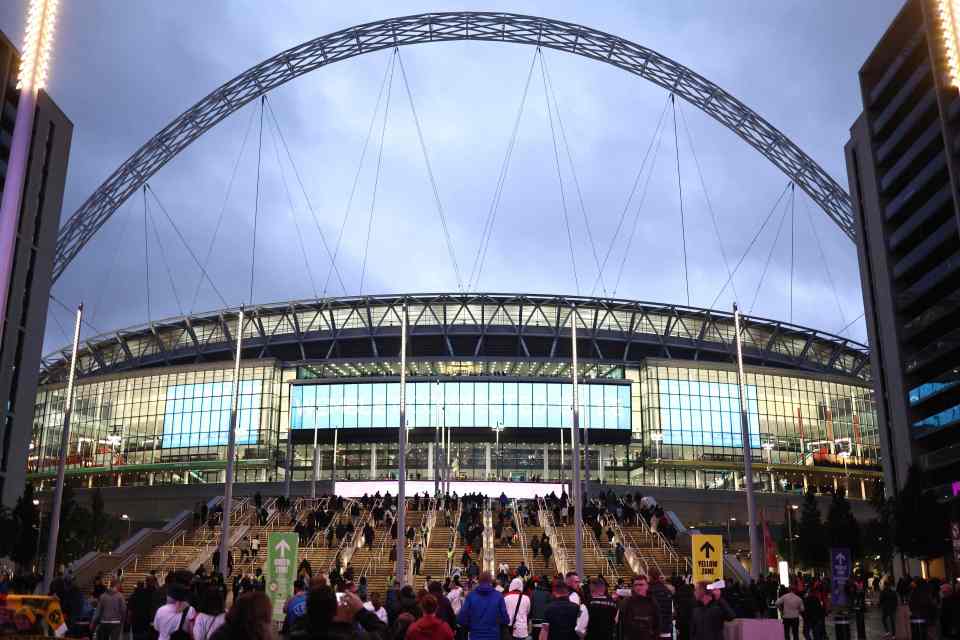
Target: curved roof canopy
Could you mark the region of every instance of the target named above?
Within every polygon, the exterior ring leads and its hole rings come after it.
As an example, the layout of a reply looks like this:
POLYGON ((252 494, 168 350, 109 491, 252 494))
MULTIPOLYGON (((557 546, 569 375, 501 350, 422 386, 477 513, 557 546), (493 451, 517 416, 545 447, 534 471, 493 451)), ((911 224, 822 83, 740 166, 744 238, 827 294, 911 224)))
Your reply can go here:
MULTIPOLYGON (((419 294, 338 298, 275 303, 247 308, 243 338, 244 358, 275 358, 287 363, 362 362, 392 361, 399 357, 400 313, 406 303, 410 329, 410 358, 436 360, 567 360, 570 353, 570 313, 576 313, 581 360, 613 364, 633 363, 651 357, 730 362, 735 358, 733 314, 697 308, 617 299, 519 294, 419 294)), ((94 337, 81 344, 77 374, 82 377, 172 365, 227 361, 233 358, 238 309, 227 309, 160 321, 94 337)), ((777 321, 742 316, 745 362, 752 364, 869 379, 869 351, 865 345, 831 334, 777 321)), ((57 382, 66 379, 69 347, 44 357, 41 383, 57 382)))
POLYGON ((421 14, 380 20, 330 33, 283 51, 229 80, 174 119, 118 167, 70 217, 59 231, 52 276, 55 282, 88 241, 106 222, 114 212, 163 166, 212 127, 254 99, 291 80, 329 64, 364 54, 404 45, 454 41, 512 42, 559 50, 610 64, 662 87, 689 102, 746 141, 806 192, 851 240, 855 237, 849 196, 842 187, 791 140, 751 108, 697 72, 653 50, 620 37, 577 24, 533 16, 508 13, 478 12, 450 12, 421 14))

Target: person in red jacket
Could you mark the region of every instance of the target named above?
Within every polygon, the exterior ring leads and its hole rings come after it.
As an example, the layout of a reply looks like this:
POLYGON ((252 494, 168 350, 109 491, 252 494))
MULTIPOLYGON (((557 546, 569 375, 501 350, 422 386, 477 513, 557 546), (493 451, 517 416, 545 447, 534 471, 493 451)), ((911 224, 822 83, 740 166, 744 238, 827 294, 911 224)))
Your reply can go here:
POLYGON ((447 624, 436 615, 438 604, 436 597, 431 594, 425 594, 419 602, 424 614, 409 627, 405 636, 406 640, 454 640, 453 632, 447 624))

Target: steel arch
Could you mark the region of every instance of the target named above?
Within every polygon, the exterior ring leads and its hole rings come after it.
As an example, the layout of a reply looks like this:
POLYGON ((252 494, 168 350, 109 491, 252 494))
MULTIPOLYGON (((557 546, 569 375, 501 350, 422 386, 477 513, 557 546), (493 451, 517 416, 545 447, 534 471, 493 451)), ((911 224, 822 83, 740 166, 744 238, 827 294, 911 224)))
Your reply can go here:
POLYGON ((850 199, 845 190, 791 140, 750 108, 718 86, 692 70, 655 51, 619 37, 577 24, 521 14, 485 12, 448 12, 397 17, 356 26, 319 37, 282 52, 258 64, 224 84, 177 117, 126 160, 69 218, 59 232, 52 277, 55 282, 73 259, 120 205, 171 159, 213 126, 252 100, 297 77, 336 61, 397 46, 444 41, 492 41, 537 45, 605 62, 641 77, 680 96, 740 136, 800 186, 852 240, 854 236, 850 199))

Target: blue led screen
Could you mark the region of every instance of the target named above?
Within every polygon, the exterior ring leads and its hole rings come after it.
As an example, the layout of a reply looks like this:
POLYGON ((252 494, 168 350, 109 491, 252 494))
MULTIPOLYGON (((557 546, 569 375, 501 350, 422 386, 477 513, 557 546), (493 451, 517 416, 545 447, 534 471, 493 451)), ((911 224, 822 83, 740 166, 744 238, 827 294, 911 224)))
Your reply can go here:
MULTIPOLYGON (((233 386, 231 382, 214 382, 168 386, 164 408, 162 448, 208 446, 222 446, 227 444, 230 418, 233 386)), ((256 444, 260 419, 261 395, 261 380, 250 380, 240 382, 236 443, 242 445, 256 444)))
MULTIPOLYGON (((663 444, 716 446, 721 447, 742 447, 742 438, 740 426, 740 405, 738 385, 731 383, 662 379, 657 382, 660 400, 660 424, 663 435, 663 444)), ((757 401, 757 389, 755 385, 746 385, 748 427, 751 448, 760 448, 759 415, 757 401)))
MULTIPOLYGON (((448 382, 407 382, 407 422, 410 427, 433 427, 442 424, 452 427, 491 427, 501 424, 507 428, 555 428, 570 427, 572 422, 572 384, 556 382, 448 382)), ((345 383, 296 385, 292 387, 290 417, 292 429, 334 428, 395 428, 399 423, 399 382, 345 383)), ((631 401, 629 384, 587 383, 579 386, 581 425, 593 429, 631 429, 631 401)))

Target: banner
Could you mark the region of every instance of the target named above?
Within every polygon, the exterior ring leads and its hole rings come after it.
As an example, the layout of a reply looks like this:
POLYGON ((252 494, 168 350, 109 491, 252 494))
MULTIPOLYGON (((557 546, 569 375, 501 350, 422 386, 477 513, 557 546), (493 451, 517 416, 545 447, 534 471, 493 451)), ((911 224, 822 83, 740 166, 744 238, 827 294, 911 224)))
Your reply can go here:
POLYGON ((761 509, 761 521, 763 538, 765 563, 768 571, 772 572, 778 568, 778 564, 776 546, 765 519, 764 511, 761 509))
POLYGON ((266 579, 266 591, 273 606, 273 621, 282 621, 284 617, 284 605, 293 594, 293 588, 298 560, 298 545, 299 539, 297 533, 271 532, 268 537, 267 554, 265 573, 266 579))
POLYGON ((844 606, 848 605, 845 587, 847 582, 850 578, 852 569, 851 562, 850 550, 846 548, 830 548, 830 563, 832 571, 831 584, 831 604, 834 606, 844 606))

